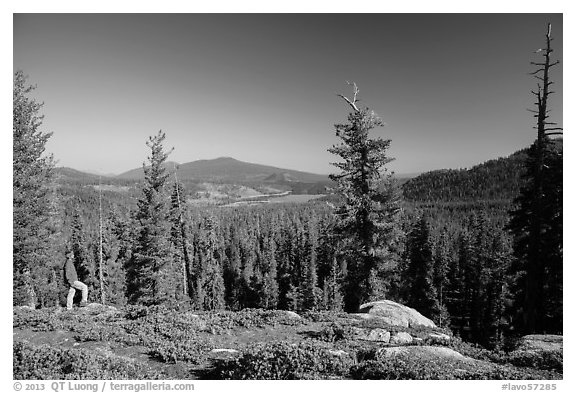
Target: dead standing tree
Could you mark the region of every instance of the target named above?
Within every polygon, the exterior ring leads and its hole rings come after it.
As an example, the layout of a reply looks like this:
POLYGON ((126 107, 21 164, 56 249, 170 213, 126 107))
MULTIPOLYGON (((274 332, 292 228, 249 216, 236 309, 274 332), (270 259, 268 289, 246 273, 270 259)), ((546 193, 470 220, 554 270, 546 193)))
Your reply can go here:
POLYGON ((106 297, 104 283, 104 275, 103 270, 104 266, 103 257, 103 228, 102 205, 102 193, 101 176, 99 179, 99 188, 98 186, 99 194, 99 270, 99 278, 100 288, 101 302, 103 305, 106 304, 106 297))
POLYGON ((175 192, 177 212, 177 224, 179 232, 182 250, 182 260, 183 278, 182 276, 183 293, 191 297, 192 294, 189 290, 189 284, 190 280, 189 267, 191 263, 188 247, 188 238, 185 223, 183 219, 183 214, 181 205, 180 190, 180 186, 178 181, 176 164, 174 164, 175 188, 175 192))
POLYGON ((530 110, 537 119, 537 138, 529 151, 525 178, 526 184, 517 200, 518 206, 517 210, 513 211, 510 226, 514 234, 514 244, 515 254, 521 266, 519 270, 523 273, 520 280, 517 297, 517 307, 522 313, 519 323, 524 333, 538 333, 559 329, 553 326, 561 326, 561 288, 559 301, 550 300, 559 296, 549 289, 561 287, 561 283, 556 282, 556 276, 562 269, 562 229, 561 225, 562 205, 561 154, 556 149, 550 135, 562 135, 562 129, 556 123, 548 121, 549 117, 548 101, 550 95, 555 93, 549 89, 553 83, 550 79, 550 70, 560 62, 551 60, 551 25, 548 24, 545 49, 538 49, 535 53, 541 53, 544 58, 544 62, 531 62, 537 69, 531 73, 539 81, 537 91, 531 91, 537 97, 537 110, 530 110), (560 303, 559 317, 555 311, 555 316, 549 318, 551 303, 557 309, 560 303))

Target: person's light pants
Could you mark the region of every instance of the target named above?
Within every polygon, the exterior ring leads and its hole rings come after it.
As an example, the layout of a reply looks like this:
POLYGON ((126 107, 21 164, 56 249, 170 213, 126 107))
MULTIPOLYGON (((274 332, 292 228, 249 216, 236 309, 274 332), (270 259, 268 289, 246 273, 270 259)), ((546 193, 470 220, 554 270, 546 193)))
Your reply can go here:
POLYGON ((69 290, 69 292, 67 298, 67 309, 72 309, 73 307, 73 300, 77 289, 82 291, 82 302, 87 302, 88 294, 88 286, 83 283, 79 281, 74 281, 72 285, 69 290))

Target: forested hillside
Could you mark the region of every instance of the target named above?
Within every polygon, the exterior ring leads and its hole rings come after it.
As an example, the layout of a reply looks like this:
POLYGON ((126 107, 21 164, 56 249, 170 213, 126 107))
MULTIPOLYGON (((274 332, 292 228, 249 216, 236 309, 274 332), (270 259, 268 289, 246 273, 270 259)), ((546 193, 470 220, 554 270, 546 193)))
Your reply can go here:
MULTIPOLYGON (((454 169, 436 170, 422 174, 405 182, 402 187, 405 200, 413 202, 447 202, 493 200, 512 200, 518 196, 522 185, 521 177, 525 170, 527 159, 527 148, 514 153, 508 157, 491 160, 468 169, 454 169)), ((553 147, 555 151, 562 152, 563 148, 562 138, 553 140, 553 147)))
POLYGON ((420 202, 445 202, 491 200, 511 200, 518 195, 521 184, 521 177, 526 159, 526 151, 522 150, 508 157, 491 160, 468 169, 456 169, 436 170, 422 174, 406 182, 403 186, 403 195, 407 201, 420 202))

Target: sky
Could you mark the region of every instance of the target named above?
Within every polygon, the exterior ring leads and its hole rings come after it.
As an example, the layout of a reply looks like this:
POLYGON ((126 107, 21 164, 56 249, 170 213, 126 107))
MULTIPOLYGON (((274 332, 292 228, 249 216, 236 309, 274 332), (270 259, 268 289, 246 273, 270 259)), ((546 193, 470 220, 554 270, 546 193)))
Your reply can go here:
MULTIPOLYGON (((54 132, 46 147, 60 165, 93 172, 118 174, 142 165, 149 153, 145 140, 160 130, 166 132, 165 148, 175 147, 169 159, 180 163, 226 156, 245 161, 318 173, 336 172, 330 163, 338 159, 326 150, 338 141, 333 124, 345 122, 350 108, 336 93, 351 94, 347 81, 357 82, 361 104, 375 110, 387 125, 372 131, 371 136, 392 140, 389 155, 396 158, 388 167, 400 174, 447 168, 467 168, 493 158, 503 157, 529 145, 535 137, 534 120, 527 109, 532 109, 537 81, 528 73, 535 69, 529 64, 542 58, 533 52, 545 44, 546 25, 552 23, 554 57, 563 61, 563 21, 562 14, 377 14, 13 14, 13 69, 21 69, 37 87, 33 95, 43 103, 44 131, 54 132)), ((551 72, 555 93, 550 100, 551 120, 563 125, 562 98, 563 62, 551 72)))

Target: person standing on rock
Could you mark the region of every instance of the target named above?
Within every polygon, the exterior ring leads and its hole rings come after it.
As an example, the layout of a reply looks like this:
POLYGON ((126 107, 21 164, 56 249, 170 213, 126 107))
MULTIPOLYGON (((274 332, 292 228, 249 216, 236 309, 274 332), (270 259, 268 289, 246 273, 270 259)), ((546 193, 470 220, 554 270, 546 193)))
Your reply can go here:
POLYGON ((67 309, 72 311, 73 305, 73 300, 77 289, 82 291, 82 299, 79 307, 84 307, 87 305, 88 293, 88 289, 87 285, 78 280, 77 272, 73 262, 74 255, 71 251, 67 255, 66 262, 64 268, 64 273, 66 282, 70 285, 70 287, 67 298, 67 309))

